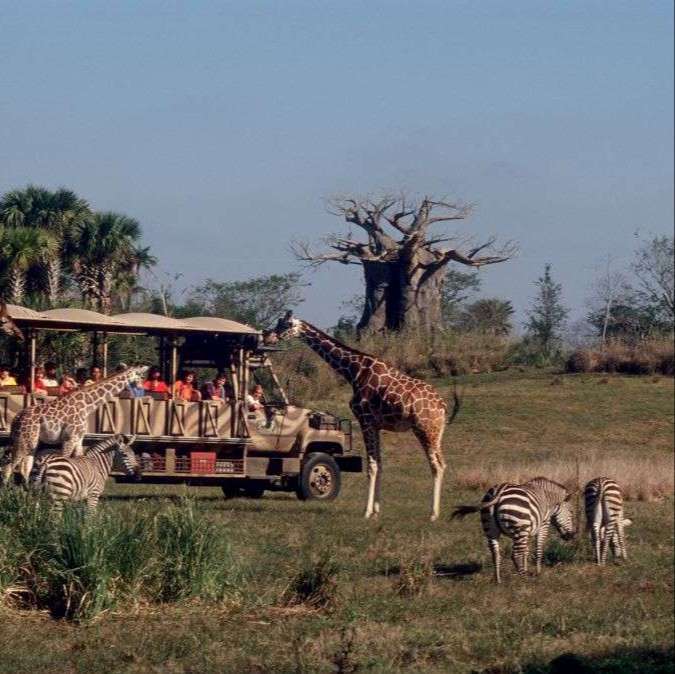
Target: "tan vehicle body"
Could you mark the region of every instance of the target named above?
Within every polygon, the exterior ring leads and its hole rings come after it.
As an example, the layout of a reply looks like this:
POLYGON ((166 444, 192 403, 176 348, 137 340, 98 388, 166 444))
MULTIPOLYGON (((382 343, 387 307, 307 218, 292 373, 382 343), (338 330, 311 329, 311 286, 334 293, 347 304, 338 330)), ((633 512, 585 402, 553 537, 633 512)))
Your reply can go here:
MULTIPOLYGON (((89 417, 89 428, 84 444, 91 444, 108 435, 118 433, 135 435, 134 451, 140 456, 143 473, 142 481, 153 483, 181 483, 230 487, 288 490, 296 489, 306 461, 317 454, 328 455, 342 471, 358 472, 362 470, 361 456, 352 452, 351 421, 290 404, 274 375, 259 333, 242 325, 240 334, 236 332, 238 324, 228 321, 227 348, 232 344, 228 359, 235 394, 230 401, 204 400, 189 402, 148 396, 137 398, 127 397, 123 394, 102 404, 89 417), (246 394, 257 370, 268 369, 283 399, 264 405, 264 411, 247 412, 246 394)), ((190 321, 211 327, 220 319, 187 319, 184 324, 176 320, 169 325, 166 318, 146 315, 141 320, 134 315, 134 323, 115 322, 115 332, 145 329, 147 334, 155 334, 174 345, 179 343, 178 334, 209 341, 209 330, 198 332, 190 321), (161 329, 154 324, 161 319, 161 329)), ((12 419, 25 407, 43 403, 49 397, 20 392, 16 389, 0 390, 0 452, 8 444, 12 419)), ((79 310, 59 310, 58 325, 51 327, 48 322, 49 312, 21 319, 21 307, 14 307, 21 328, 34 338, 34 334, 25 329, 32 323, 51 329, 72 329, 67 312, 75 313, 79 310)), ((182 360, 180 345, 172 353, 168 352, 166 370, 173 369, 174 378, 178 362, 182 360)), ((123 473, 114 471, 113 475, 120 483, 129 480, 123 473)), ((109 332, 116 317, 102 317, 109 332)), ((86 312, 89 330, 94 328, 92 312, 86 312)), ((213 348, 223 349, 223 342, 213 341, 213 348)), ((193 360, 202 356, 186 349, 193 360)), ((213 340, 223 337, 219 332, 213 340)))

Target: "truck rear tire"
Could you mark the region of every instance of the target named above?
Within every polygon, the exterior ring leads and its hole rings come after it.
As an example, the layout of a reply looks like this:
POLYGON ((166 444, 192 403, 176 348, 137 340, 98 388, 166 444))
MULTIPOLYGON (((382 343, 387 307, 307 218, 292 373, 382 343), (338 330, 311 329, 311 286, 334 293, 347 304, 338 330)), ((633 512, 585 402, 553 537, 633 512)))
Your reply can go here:
POLYGON ((333 457, 320 451, 309 455, 305 461, 298 479, 296 494, 300 500, 315 500, 328 501, 333 500, 339 495, 341 484, 341 475, 339 467, 333 457))

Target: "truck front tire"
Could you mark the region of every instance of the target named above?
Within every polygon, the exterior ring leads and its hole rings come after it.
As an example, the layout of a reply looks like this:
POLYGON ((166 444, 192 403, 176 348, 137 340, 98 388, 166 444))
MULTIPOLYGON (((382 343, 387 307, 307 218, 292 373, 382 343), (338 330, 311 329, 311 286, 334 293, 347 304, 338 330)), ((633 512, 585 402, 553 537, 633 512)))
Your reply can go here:
POLYGON ((328 501, 333 500, 339 495, 341 484, 341 475, 339 467, 333 457, 320 451, 309 455, 304 463, 298 479, 296 494, 300 500, 315 500, 328 501))

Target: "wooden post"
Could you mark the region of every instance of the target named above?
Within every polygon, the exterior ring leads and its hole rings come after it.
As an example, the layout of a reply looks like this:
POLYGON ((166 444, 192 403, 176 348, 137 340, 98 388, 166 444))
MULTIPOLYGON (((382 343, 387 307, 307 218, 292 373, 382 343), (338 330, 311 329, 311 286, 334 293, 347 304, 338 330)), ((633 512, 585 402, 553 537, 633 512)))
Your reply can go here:
POLYGON ((177 367, 178 363, 177 350, 177 341, 174 335, 171 339, 171 375, 170 380, 172 385, 176 383, 177 377, 177 367))
POLYGON ((34 393, 35 374, 36 364, 36 335, 34 330, 30 330, 30 335, 29 366, 29 384, 28 389, 30 393, 34 393))

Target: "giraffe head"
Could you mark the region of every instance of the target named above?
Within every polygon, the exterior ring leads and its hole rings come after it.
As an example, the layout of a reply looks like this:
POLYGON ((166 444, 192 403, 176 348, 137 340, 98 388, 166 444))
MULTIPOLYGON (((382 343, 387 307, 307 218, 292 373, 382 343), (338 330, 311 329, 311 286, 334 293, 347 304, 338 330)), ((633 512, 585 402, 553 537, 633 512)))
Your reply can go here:
POLYGON ((298 319, 293 317, 292 311, 289 309, 283 317, 279 319, 275 328, 270 334, 273 335, 277 339, 282 340, 300 336, 302 329, 302 322, 298 319))
POLYGON ((9 336, 13 336, 22 341, 24 341, 24 337, 22 332, 16 325, 10 316, 5 302, 0 299, 0 330, 9 336))
POLYGON ((132 382, 145 379, 147 373, 150 367, 146 365, 135 365, 129 367, 121 363, 117 368, 117 375, 124 374, 127 382, 132 382))

